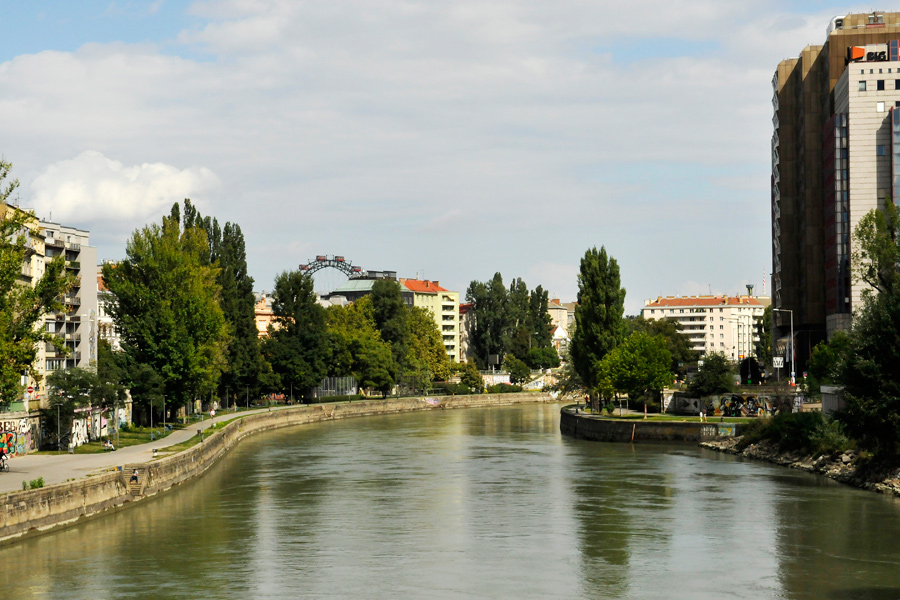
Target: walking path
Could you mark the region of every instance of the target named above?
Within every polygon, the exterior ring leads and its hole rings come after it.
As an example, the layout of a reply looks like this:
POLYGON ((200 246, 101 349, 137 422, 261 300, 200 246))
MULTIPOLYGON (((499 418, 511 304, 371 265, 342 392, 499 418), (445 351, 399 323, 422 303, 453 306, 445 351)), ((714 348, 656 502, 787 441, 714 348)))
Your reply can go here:
MULTIPOLYGON (((152 460, 154 448, 159 449, 184 442, 196 435, 198 429, 205 430, 213 424, 243 416, 267 411, 267 408, 234 412, 227 412, 175 431, 161 439, 143 444, 126 447, 114 451, 94 454, 72 454, 64 453, 57 455, 43 454, 14 457, 9 460, 10 471, 0 473, 0 493, 22 490, 22 481, 30 481, 43 476, 45 486, 87 476, 94 473, 126 464, 148 462, 152 460)), ((270 410, 288 410, 297 406, 278 406, 270 410)))

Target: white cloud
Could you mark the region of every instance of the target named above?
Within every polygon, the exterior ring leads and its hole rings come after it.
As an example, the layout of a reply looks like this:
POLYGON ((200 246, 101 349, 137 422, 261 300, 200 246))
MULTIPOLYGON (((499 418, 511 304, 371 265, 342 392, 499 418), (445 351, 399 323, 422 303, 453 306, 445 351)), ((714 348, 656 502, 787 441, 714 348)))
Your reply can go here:
POLYGON ((212 171, 203 167, 178 168, 164 163, 147 163, 131 166, 126 166, 95 151, 86 151, 73 158, 57 162, 46 167, 31 184, 34 206, 39 216, 46 217, 52 213, 54 221, 66 223, 89 223, 95 221, 120 221, 131 223, 145 219, 155 220, 156 216, 184 198, 199 200, 201 207, 204 195, 218 188, 219 180, 212 171))
MULTIPOLYGON (((768 268, 770 233, 767 221, 771 124, 771 76, 780 58, 797 54, 805 43, 821 43, 830 13, 798 16, 789 4, 767 0, 741 2, 646 0, 625 3, 600 0, 430 3, 416 0, 389 1, 212 0, 194 3, 176 39, 109 44, 87 43, 75 52, 44 51, 0 63, 0 149, 43 210, 52 210, 54 219, 76 218, 99 239, 119 240, 185 196, 206 196, 208 214, 242 224, 252 273, 263 289, 277 272, 294 267, 314 253, 344 253, 369 268, 393 269, 404 275, 424 268, 437 279, 465 284, 501 271, 506 279, 521 275, 531 287, 541 283, 567 300, 574 299, 578 261, 588 247, 604 245, 619 260, 630 303, 682 290, 682 281, 711 282, 714 290, 768 268), (451 228, 456 238, 435 240, 434 230, 451 228), (761 217, 742 215, 758 205, 761 217)), ((112 259, 125 250, 118 242, 100 253, 112 259)))

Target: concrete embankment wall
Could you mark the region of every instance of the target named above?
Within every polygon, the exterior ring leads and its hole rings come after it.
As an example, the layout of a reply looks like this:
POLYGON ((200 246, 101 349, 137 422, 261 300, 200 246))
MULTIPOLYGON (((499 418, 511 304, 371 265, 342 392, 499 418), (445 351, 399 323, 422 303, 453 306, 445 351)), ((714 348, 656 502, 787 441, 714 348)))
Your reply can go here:
POLYGON ((244 437, 266 430, 336 419, 417 411, 483 407, 554 401, 548 394, 522 393, 515 394, 478 395, 435 398, 430 403, 418 398, 358 401, 343 403, 302 406, 253 414, 240 417, 199 444, 183 452, 146 463, 122 465, 122 469, 38 489, 9 493, 0 497, 0 544, 9 543, 24 536, 42 533, 52 529, 72 524, 82 519, 98 516, 109 510, 123 507, 165 491, 204 472, 244 437), (135 469, 139 471, 140 477, 138 486, 129 486, 130 473, 135 469))
POLYGON ((609 442, 672 441, 683 441, 696 442, 713 439, 718 437, 739 435, 739 426, 731 423, 653 421, 606 419, 582 413, 575 413, 567 407, 561 410, 560 425, 561 433, 578 439, 609 442))

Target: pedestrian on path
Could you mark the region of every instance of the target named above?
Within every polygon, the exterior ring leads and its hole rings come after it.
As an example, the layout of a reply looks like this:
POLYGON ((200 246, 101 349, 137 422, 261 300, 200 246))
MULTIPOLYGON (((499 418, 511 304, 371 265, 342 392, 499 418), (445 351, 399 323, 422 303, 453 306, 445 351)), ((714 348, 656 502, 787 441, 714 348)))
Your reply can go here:
POLYGON ((130 483, 138 483, 138 471, 135 469, 133 469, 130 480, 130 483))

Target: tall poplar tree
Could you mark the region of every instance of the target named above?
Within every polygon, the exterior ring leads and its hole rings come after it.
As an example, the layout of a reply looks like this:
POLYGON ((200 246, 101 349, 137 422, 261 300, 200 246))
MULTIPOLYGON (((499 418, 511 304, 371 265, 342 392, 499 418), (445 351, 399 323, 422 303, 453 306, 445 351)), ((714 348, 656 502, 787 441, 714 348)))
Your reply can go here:
POLYGON ((134 232, 126 247, 126 260, 103 266, 103 276, 111 295, 107 308, 115 323, 131 373, 144 373, 149 368, 161 381, 160 387, 170 413, 191 401, 205 397, 216 385, 226 362, 227 336, 226 322, 219 302, 221 289, 217 279, 219 270, 208 259, 208 239, 204 230, 197 227, 182 228, 178 219, 165 216, 161 225, 153 224, 134 232))
POLYGON ((575 312, 576 328, 570 348, 571 357, 575 368, 588 390, 594 410, 599 410, 600 375, 599 362, 623 340, 625 330, 623 321, 625 290, 621 285, 618 261, 608 256, 604 246, 599 251, 594 247, 586 252, 581 261, 578 282, 579 288, 575 312))
POLYGON ((219 393, 248 391, 255 396, 272 384, 271 368, 263 357, 256 326, 255 309, 256 298, 253 290, 254 280, 248 273, 245 242, 240 226, 229 221, 221 228, 216 218, 202 215, 189 199, 185 199, 181 208, 177 203, 172 207, 171 218, 181 221, 185 228, 201 228, 207 233, 208 251, 203 257, 207 262, 219 268, 218 282, 221 288, 221 306, 228 325, 229 337, 226 366, 218 386, 219 393))

